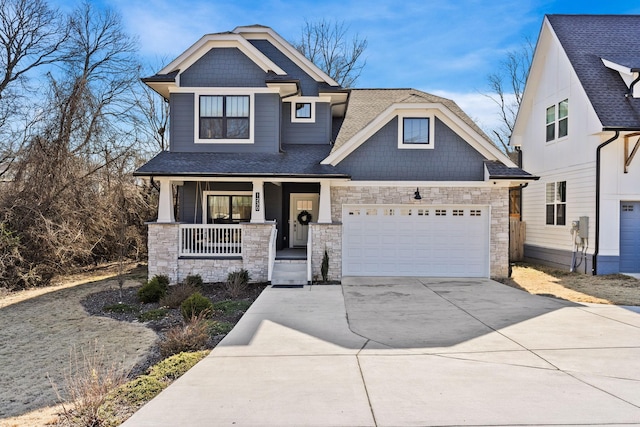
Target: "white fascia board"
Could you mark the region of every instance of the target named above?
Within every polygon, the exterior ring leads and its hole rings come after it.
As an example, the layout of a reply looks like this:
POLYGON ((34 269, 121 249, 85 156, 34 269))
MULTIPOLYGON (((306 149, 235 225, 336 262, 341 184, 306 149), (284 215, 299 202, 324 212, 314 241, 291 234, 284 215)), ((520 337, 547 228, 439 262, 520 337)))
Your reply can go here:
POLYGON ((491 143, 487 141, 470 126, 461 119, 442 104, 438 103, 425 103, 405 104, 397 103, 392 105, 357 133, 348 141, 322 161, 321 164, 328 164, 335 166, 366 141, 391 120, 400 113, 404 111, 421 110, 434 110, 436 117, 457 133, 462 134, 466 142, 482 154, 489 160, 497 160, 509 167, 517 167, 509 158, 491 143))
POLYGON ((241 36, 236 34, 208 34, 201 38, 182 54, 159 72, 159 74, 166 74, 179 69, 183 72, 198 60, 212 48, 237 48, 242 52, 265 72, 272 71, 278 75, 286 75, 286 72, 277 65, 241 36))
POLYGON ((325 82, 331 86, 339 86, 339 84, 318 67, 309 60, 296 49, 288 42, 272 29, 268 27, 258 27, 249 26, 245 27, 236 27, 232 32, 241 35, 248 40, 267 40, 270 42, 297 65, 310 75, 317 81, 321 82, 325 82))

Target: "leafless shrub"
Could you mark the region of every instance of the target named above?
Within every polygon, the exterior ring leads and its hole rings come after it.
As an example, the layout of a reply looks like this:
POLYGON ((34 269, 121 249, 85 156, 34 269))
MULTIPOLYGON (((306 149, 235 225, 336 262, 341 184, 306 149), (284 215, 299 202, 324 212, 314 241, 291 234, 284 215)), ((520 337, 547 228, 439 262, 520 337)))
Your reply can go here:
POLYGON ((247 287, 250 277, 249 272, 245 269, 241 269, 241 270, 230 272, 227 277, 227 281, 225 283, 225 288, 230 297, 235 299, 240 297, 245 291, 247 287))
POLYGON ((102 425, 98 412, 110 391, 125 383, 127 378, 127 373, 123 368, 122 363, 110 362, 107 357, 103 347, 99 347, 96 340, 93 349, 86 351, 82 348, 80 356, 75 348, 71 350, 69 367, 64 374, 64 385, 61 392, 52 380, 52 385, 56 394, 62 405, 61 417, 66 425, 87 427, 102 425))
POLYGON ((204 312, 199 315, 193 317, 183 325, 174 327, 168 330, 164 338, 159 345, 162 357, 165 358, 181 352, 194 351, 205 349, 210 338, 209 331, 209 323, 206 318, 208 313, 204 312))
POLYGON ((186 283, 182 283, 173 286, 169 288, 166 295, 160 299, 159 303, 161 307, 177 308, 189 297, 193 294, 198 291, 198 288, 193 285, 186 283))

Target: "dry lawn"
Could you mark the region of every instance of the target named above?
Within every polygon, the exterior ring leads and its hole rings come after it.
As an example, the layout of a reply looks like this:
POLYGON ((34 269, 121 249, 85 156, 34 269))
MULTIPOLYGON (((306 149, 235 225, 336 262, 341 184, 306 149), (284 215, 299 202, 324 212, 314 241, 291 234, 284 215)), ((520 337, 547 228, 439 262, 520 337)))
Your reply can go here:
POLYGON ((598 276, 594 276, 560 270, 547 267, 524 264, 518 264, 513 269, 511 278, 505 280, 505 284, 522 289, 532 294, 554 297, 580 303, 591 303, 640 306, 640 280, 627 276, 619 274, 598 276))
MULTIPOLYGON (((69 368, 71 351, 75 347, 78 352, 94 350, 96 342, 115 361, 123 361, 126 369, 130 369, 144 358, 157 339, 157 335, 150 329, 141 324, 121 322, 105 317, 89 316, 79 302, 89 294, 108 289, 117 289, 116 270, 112 268, 95 273, 72 276, 52 287, 27 290, 0 296, 0 382, 0 426, 43 425, 55 419, 56 408, 48 408, 57 404, 57 399, 48 377, 61 386, 63 382, 64 371, 69 368)), ((146 274, 146 269, 138 269, 129 272, 125 286, 138 286, 146 274)))

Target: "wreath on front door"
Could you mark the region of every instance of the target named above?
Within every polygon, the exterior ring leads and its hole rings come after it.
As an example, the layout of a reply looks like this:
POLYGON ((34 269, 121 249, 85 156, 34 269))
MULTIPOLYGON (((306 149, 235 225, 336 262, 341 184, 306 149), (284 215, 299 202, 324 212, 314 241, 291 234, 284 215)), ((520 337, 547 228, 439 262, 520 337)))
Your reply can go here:
POLYGON ((311 222, 312 218, 312 214, 305 210, 301 211, 297 217, 298 222, 302 225, 307 225, 311 222))

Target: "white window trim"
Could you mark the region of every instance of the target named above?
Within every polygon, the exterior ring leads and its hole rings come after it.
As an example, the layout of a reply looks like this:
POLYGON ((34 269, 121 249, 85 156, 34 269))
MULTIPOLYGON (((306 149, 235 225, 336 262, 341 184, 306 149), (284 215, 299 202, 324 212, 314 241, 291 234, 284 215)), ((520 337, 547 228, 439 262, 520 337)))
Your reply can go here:
POLYGON ((398 149, 434 149, 435 143, 435 134, 434 130, 435 126, 435 115, 426 111, 407 111, 403 112, 399 112, 397 116, 398 118, 398 149), (425 144, 416 143, 412 144, 408 143, 404 143, 403 126, 404 118, 425 118, 429 119, 429 143, 425 144))
POLYGON ((199 144, 253 144, 255 136, 255 92, 247 89, 225 88, 218 88, 214 89, 200 88, 194 92, 194 143, 199 144), (200 131, 199 123, 200 119, 200 95, 205 95, 214 96, 218 95, 225 96, 232 95, 249 96, 249 139, 202 139, 199 137, 200 131))
POLYGON ((316 119, 316 103, 320 99, 316 97, 309 97, 297 96, 295 97, 288 98, 286 102, 290 102, 291 118, 291 123, 315 123, 316 119), (295 112, 296 114, 295 105, 297 103, 309 103, 311 106, 311 118, 300 118, 296 117, 295 112))
MULTIPOLYGON (((570 100, 566 97, 555 103, 551 105, 547 105, 544 109, 544 119, 545 123, 544 130, 544 138, 546 144, 551 144, 568 139, 569 135, 569 130, 567 127, 567 134, 559 138, 560 122, 561 118, 559 117, 560 111, 560 103, 566 100, 568 105, 570 100), (546 110, 551 107, 555 107, 555 115, 553 123, 554 129, 554 138, 546 142, 546 127, 552 123, 546 124, 546 110)), ((562 118, 562 120, 566 119, 568 122, 569 114, 568 112, 566 117, 562 118)))
POLYGON ((208 204, 207 200, 209 196, 252 196, 254 192, 250 191, 202 191, 202 204, 201 202, 202 209, 202 224, 206 224, 208 204))
POLYGON ((568 200, 567 199, 567 183, 566 179, 561 181, 550 181, 545 184, 545 200, 544 221, 546 227, 566 227, 568 214, 567 213, 568 200), (565 219, 565 224, 557 224, 558 218, 558 205, 564 205, 565 209, 564 213, 565 219), (565 200, 564 202, 558 199, 558 185, 563 182, 565 183, 565 200), (547 223, 547 206, 551 205, 555 206, 554 207, 554 211, 553 224, 547 223), (547 202, 547 185, 553 184, 553 190, 554 200, 551 204, 547 202))

